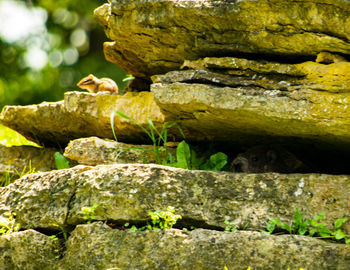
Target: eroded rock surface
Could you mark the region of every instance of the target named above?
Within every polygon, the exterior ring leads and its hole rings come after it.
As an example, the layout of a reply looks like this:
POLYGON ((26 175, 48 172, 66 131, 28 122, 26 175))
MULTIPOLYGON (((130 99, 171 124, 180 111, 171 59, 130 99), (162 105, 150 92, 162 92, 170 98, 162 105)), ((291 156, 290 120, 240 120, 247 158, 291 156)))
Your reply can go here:
POLYGON ((350 96, 347 75, 338 65, 344 65, 346 71, 350 66, 349 62, 340 62, 327 65, 311 62, 299 64, 282 64, 225 57, 227 58, 206 58, 202 60, 185 62, 185 66, 193 69, 181 71, 172 71, 167 74, 153 77, 155 83, 151 85, 152 91, 167 120, 177 120, 182 126, 186 134, 191 140, 228 141, 240 144, 274 143, 274 138, 287 140, 294 138, 341 150, 350 149, 350 136, 347 131, 350 127, 349 116, 350 96))
POLYGON ((55 256, 60 254, 55 253, 55 249, 59 249, 58 245, 47 236, 40 233, 34 230, 33 229, 0 236, 0 265, 2 269, 26 269, 30 270, 43 269, 55 269, 56 261, 55 256))
POLYGON ((162 231, 136 231, 112 229, 101 221, 86 225, 78 225, 69 236, 64 254, 57 243, 47 236, 33 230, 28 230, 0 237, 0 264, 3 269, 46 269, 50 270, 81 269, 146 269, 199 269, 215 269, 222 270, 225 266, 229 269, 246 269, 250 267, 258 267, 262 269, 283 269, 287 267, 291 269, 332 269, 347 270, 350 262, 348 255, 350 251, 350 245, 330 243, 309 237, 288 235, 274 236, 259 232, 242 231, 228 232, 200 229, 185 231, 174 229, 162 231))
POLYGON ((197 270, 208 269, 222 270, 225 266, 229 269, 247 269, 248 267, 260 269, 298 269, 302 267, 306 269, 348 269, 350 260, 347 255, 350 251, 350 245, 333 244, 302 236, 272 236, 258 232, 238 231, 233 233, 207 230, 200 229, 188 232, 177 230, 135 232, 114 230, 105 225, 98 223, 87 225, 79 225, 73 232, 67 244, 67 253, 62 262, 63 269, 86 269, 87 265, 94 265, 100 269, 179 269, 193 269, 197 270), (98 247, 91 253, 91 246, 98 247))
POLYGON ((202 57, 213 56, 224 56, 246 54, 260 55, 268 58, 272 56, 288 60, 298 58, 316 57, 317 53, 325 51, 350 54, 350 24, 347 19, 350 13, 350 2, 338 0, 334 1, 323 0, 305 1, 251 1, 247 0, 239 1, 189 1, 175 0, 163 1, 157 0, 147 1, 137 0, 133 1, 119 0, 112 0, 110 4, 106 4, 95 10, 95 18, 105 29, 106 35, 113 41, 103 44, 107 60, 115 63, 137 77, 147 78, 151 75, 164 73, 168 71, 178 69, 184 59, 194 60, 202 57))
POLYGON ((9 186, 0 190, 0 211, 11 211, 16 212, 18 222, 25 228, 37 228, 56 229, 60 226, 76 225, 83 222, 81 208, 95 204, 100 205, 96 212, 96 220, 112 220, 118 223, 123 221, 136 222, 149 220, 148 211, 164 209, 169 205, 175 207, 177 213, 183 216, 183 222, 188 224, 194 223, 204 227, 225 228, 224 220, 235 221, 240 227, 249 224, 249 229, 260 229, 264 228, 268 220, 277 217, 284 221, 292 220, 295 206, 307 217, 311 217, 323 211, 327 213, 327 221, 329 225, 336 219, 342 217, 349 217, 349 213, 343 210, 349 208, 347 193, 350 187, 350 178, 346 176, 316 175, 310 174, 295 174, 287 175, 271 173, 267 174, 238 174, 222 172, 192 171, 156 165, 145 165, 141 164, 127 165, 117 164, 91 167, 81 165, 70 169, 28 175, 18 180, 9 186))
MULTIPOLYGON (((135 145, 127 144, 110 140, 105 140, 95 137, 88 138, 84 138, 71 141, 65 149, 64 156, 72 160, 76 161, 80 164, 93 166, 102 164, 125 163, 156 163, 156 158, 153 152, 149 152, 154 148, 150 145, 135 145), (138 148, 148 149, 150 151, 146 151, 138 148)), ((174 156, 175 154, 175 148, 167 148, 174 156)))
POLYGON ((49 171, 57 168, 54 159, 54 153, 58 150, 51 148, 39 148, 31 146, 16 146, 8 147, 0 144, 0 181, 7 173, 14 179, 19 178, 19 175, 23 172, 25 173, 31 170, 40 171, 49 171))
MULTIPOLYGON (((66 92, 64 101, 49 103, 45 102, 37 105, 23 106, 5 106, 0 116, 0 122, 4 125, 10 127, 23 135, 28 139, 42 145, 58 145, 65 146, 70 140, 83 137, 96 136, 113 139, 112 129, 110 123, 110 116, 112 112, 118 110, 132 118, 138 123, 144 126, 148 127, 147 119, 151 119, 156 127, 162 126, 164 117, 155 102, 152 94, 148 92, 132 93, 127 93, 124 95, 111 95, 103 92, 96 94, 81 92, 66 92)), ((148 141, 147 135, 138 127, 126 119, 116 115, 114 124, 117 137, 125 141, 148 141)))

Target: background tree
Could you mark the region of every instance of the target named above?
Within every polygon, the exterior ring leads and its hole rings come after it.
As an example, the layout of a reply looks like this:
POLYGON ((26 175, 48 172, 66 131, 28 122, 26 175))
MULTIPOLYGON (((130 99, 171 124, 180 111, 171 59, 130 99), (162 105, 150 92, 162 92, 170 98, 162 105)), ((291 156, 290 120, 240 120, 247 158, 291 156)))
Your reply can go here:
POLYGON ((23 105, 37 103, 44 101, 56 101, 62 99, 64 91, 77 90, 76 83, 83 77, 91 73, 99 77, 109 77, 115 80, 122 90, 125 84, 122 80, 126 74, 122 69, 113 64, 106 61, 103 54, 103 42, 107 40, 102 28, 93 20, 93 10, 107 1, 101 0, 24 0, 20 1, 8 0, 1 0, 0 6, 0 107, 9 104, 18 104, 23 105))

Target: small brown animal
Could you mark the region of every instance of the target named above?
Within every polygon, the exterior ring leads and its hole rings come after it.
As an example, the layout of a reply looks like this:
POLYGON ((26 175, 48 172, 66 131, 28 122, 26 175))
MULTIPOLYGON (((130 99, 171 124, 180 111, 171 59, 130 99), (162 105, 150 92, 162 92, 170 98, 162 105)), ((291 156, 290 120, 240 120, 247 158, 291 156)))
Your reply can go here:
POLYGON ((239 154, 231 163, 230 171, 235 172, 258 173, 270 172, 289 173, 308 172, 308 167, 291 153, 285 149, 279 146, 269 146, 262 145, 251 148, 244 153, 239 154))
POLYGON ((94 93, 105 91, 111 92, 114 93, 118 93, 118 87, 116 83, 111 79, 107 78, 103 78, 99 79, 93 75, 91 73, 90 75, 86 77, 79 81, 80 82, 76 85, 82 89, 87 89, 89 92, 94 93))

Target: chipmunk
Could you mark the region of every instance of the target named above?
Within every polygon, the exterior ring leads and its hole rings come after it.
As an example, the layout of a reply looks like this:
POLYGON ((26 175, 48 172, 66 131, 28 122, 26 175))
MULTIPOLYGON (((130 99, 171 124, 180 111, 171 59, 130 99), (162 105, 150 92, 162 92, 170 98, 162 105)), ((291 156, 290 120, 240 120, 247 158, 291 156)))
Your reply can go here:
POLYGON ((89 92, 94 93, 105 91, 107 91, 113 93, 118 93, 118 87, 116 83, 111 79, 107 78, 103 78, 99 79, 93 75, 91 73, 90 75, 80 80, 77 86, 81 88, 82 89, 87 89, 89 92))

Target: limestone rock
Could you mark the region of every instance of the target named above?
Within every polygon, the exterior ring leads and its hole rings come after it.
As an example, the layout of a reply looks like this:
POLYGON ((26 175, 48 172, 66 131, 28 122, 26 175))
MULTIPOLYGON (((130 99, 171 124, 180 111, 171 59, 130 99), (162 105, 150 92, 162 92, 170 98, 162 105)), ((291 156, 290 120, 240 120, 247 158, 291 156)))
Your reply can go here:
POLYGON ((291 138, 295 138, 338 149, 350 149, 350 123, 349 116, 350 97, 349 93, 333 93, 322 91, 315 91, 307 88, 291 91, 279 89, 267 88, 255 85, 227 87, 199 83, 195 82, 177 83, 156 83, 151 85, 152 91, 167 120, 175 120, 180 123, 187 138, 197 141, 229 141, 238 144, 275 143, 275 138, 287 140, 291 138))
MULTIPOLYGON (((148 127, 147 119, 151 119, 157 128, 163 124, 164 118, 155 102, 152 93, 148 92, 132 93, 127 93, 123 95, 113 95, 103 92, 97 94, 82 92, 66 92, 64 101, 49 103, 45 102, 38 105, 24 106, 5 106, 0 116, 0 122, 4 125, 10 127, 23 135, 28 139, 45 146, 52 145, 58 145, 63 146, 73 139, 91 136, 98 136, 106 138, 113 138, 110 122, 110 116, 113 111, 118 110, 130 117, 143 126, 148 127)), ((148 141, 145 133, 138 127, 126 119, 116 116, 114 125, 116 133, 119 139, 126 141, 148 141)))
POLYGON ((239 231, 232 233, 199 229, 188 232, 178 230, 152 231, 137 232, 114 230, 100 223, 95 223, 88 225, 79 225, 72 233, 67 244, 66 254, 62 261, 60 269, 84 269, 88 266, 98 269, 171 269, 175 270, 190 269, 196 270, 209 269, 223 270, 225 266, 230 270, 251 268, 252 269, 298 269, 302 267, 306 269, 347 269, 350 262, 348 255, 350 251, 350 245, 333 244, 303 236, 272 236, 258 232, 239 231))
MULTIPOLYGON (((102 164, 125 163, 155 163, 156 159, 154 153, 140 149, 140 147, 145 149, 152 150, 152 145, 133 145, 109 140, 105 140, 95 137, 91 137, 89 138, 84 138, 71 141, 65 149, 64 156, 72 160, 76 161, 80 164, 93 166, 102 164)), ((171 148, 167 149, 175 156, 175 149, 171 148)))
POLYGON ((47 171, 51 170, 56 169, 54 154, 57 150, 52 148, 39 148, 31 146, 15 146, 9 147, 0 145, 0 183, 2 178, 7 174, 14 179, 19 178, 19 174, 23 172, 27 172, 31 169, 35 169, 35 171, 47 171))
POLYGON ((32 230, 28 230, 0 236, 0 261, 1 269, 24 269, 28 270, 45 269, 54 269, 56 261, 55 256, 56 256, 55 249, 58 249, 57 243, 53 241, 47 236, 36 231, 32 230))
POLYGON ((347 193, 350 187, 350 176, 344 176, 308 174, 294 174, 286 175, 274 173, 258 174, 237 174, 225 172, 192 171, 156 165, 130 164, 117 164, 89 167, 80 165, 70 169, 28 175, 0 190, 0 212, 9 211, 16 212, 16 218, 23 228, 57 229, 61 226, 76 225, 84 222, 81 211, 82 207, 99 204, 96 213, 96 220, 108 220, 124 224, 123 221, 136 222, 149 220, 148 211, 163 210, 168 206, 175 207, 176 213, 182 215, 184 224, 210 228, 225 228, 224 220, 236 222, 241 227, 248 225, 249 229, 263 229, 269 219, 278 217, 285 223, 293 219, 294 209, 296 206, 304 217, 311 217, 323 211, 327 213, 326 222, 330 224, 340 217, 350 217, 348 210, 348 198, 347 193))
POLYGON ((194 60, 202 57, 213 56, 227 56, 249 54, 263 58, 275 57, 286 61, 297 58, 315 57, 321 51, 335 52, 345 54, 350 54, 350 30, 348 18, 350 13, 350 2, 340 0, 334 1, 324 0, 302 1, 251 1, 247 0, 239 1, 194 1, 172 0, 167 1, 153 0, 149 1, 137 0, 132 1, 120 0, 112 0, 110 4, 106 4, 95 10, 95 18, 105 29, 106 35, 113 41, 104 43, 105 56, 108 60, 120 66, 135 76, 145 78, 155 74, 159 74, 178 69, 185 59, 194 60))

